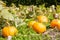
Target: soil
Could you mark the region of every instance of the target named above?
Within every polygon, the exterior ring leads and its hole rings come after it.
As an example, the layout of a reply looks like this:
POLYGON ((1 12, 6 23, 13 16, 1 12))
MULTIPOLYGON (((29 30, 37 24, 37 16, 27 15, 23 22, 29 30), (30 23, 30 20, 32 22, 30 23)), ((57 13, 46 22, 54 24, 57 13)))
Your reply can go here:
POLYGON ((44 35, 48 34, 51 38, 51 40, 60 40, 60 31, 58 29, 54 28, 55 29, 48 29, 44 34, 43 32, 44 35))

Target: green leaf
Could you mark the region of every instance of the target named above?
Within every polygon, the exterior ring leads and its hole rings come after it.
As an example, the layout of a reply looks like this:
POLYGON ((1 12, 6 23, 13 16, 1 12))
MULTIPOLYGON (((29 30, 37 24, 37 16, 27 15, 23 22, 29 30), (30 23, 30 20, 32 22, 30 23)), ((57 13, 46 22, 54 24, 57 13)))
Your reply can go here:
POLYGON ((50 20, 54 19, 53 15, 52 14, 51 12, 48 17, 50 20))

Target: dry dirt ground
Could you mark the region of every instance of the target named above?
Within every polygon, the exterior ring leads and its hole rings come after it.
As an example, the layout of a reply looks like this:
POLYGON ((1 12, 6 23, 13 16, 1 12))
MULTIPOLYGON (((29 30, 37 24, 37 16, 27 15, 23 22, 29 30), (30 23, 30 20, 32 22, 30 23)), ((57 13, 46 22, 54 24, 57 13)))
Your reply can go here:
POLYGON ((58 29, 54 28, 55 29, 48 29, 44 34, 43 32, 44 35, 48 34, 51 38, 51 40, 60 40, 60 31, 58 29))

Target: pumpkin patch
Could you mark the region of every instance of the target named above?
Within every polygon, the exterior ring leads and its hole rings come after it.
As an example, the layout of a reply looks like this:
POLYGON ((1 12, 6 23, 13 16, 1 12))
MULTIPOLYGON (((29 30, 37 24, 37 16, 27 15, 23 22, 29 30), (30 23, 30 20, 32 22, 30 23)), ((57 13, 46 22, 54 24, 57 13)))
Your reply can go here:
POLYGON ((59 0, 0 0, 0 40, 60 40, 60 4, 59 0))

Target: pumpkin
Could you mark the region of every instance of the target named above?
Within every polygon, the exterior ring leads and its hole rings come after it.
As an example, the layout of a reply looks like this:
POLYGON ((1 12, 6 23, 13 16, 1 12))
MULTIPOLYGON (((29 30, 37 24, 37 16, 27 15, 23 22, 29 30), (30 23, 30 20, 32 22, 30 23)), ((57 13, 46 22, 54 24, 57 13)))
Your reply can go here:
POLYGON ((45 32, 46 30, 46 26, 44 24, 37 22, 35 22, 32 27, 36 32, 41 33, 45 32))
POLYGON ((57 25, 57 29, 60 30, 60 20, 58 20, 57 25))
POLYGON ((48 18, 46 16, 40 15, 38 16, 37 17, 38 21, 41 22, 46 22, 47 23, 48 22, 48 18))
POLYGON ((2 30, 2 34, 4 37, 13 36, 19 31, 13 26, 5 26, 2 30))
POLYGON ((58 19, 53 19, 50 24, 51 28, 55 28, 56 27, 58 23, 58 19))
POLYGON ((59 19, 56 19, 52 20, 52 21, 50 25, 52 28, 56 27, 59 31, 60 29, 60 20, 59 19))

